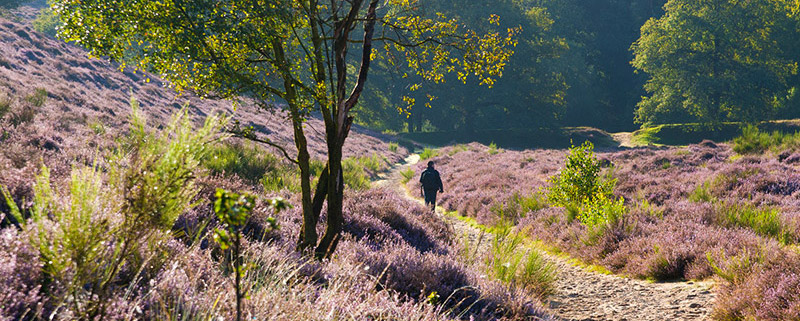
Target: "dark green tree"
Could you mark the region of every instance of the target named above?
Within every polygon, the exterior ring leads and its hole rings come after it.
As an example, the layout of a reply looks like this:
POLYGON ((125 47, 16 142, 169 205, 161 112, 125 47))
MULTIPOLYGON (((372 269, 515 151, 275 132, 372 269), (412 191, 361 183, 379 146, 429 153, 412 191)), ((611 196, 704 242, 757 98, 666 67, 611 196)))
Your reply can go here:
POLYGON ((786 52, 781 42, 799 36, 792 15, 792 7, 797 8, 797 2, 785 0, 760 0, 746 1, 724 0, 669 0, 665 6, 665 16, 648 20, 642 28, 641 37, 631 46, 635 56, 631 64, 650 77, 645 86, 647 94, 638 105, 636 120, 643 125, 691 120, 712 124, 727 120, 750 121, 769 119, 784 102, 789 88, 787 82, 797 71, 796 52, 786 52))

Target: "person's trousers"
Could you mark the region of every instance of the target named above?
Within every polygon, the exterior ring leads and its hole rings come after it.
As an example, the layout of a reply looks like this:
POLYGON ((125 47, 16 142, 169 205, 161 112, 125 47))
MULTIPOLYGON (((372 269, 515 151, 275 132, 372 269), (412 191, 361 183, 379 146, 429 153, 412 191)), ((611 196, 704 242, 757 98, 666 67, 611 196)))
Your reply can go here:
POLYGON ((425 205, 435 209, 436 203, 437 191, 439 190, 433 189, 431 190, 424 190, 425 205))

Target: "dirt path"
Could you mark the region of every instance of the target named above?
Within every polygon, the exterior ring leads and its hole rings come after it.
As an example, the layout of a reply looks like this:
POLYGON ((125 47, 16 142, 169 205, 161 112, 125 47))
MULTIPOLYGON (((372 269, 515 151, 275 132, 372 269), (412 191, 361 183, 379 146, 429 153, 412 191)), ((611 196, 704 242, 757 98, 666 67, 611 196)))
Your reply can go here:
MULTIPOLYGON (((556 320, 626 320, 630 321, 641 320, 707 320, 711 311, 715 295, 711 289, 713 282, 690 282, 654 283, 592 272, 580 267, 575 266, 560 257, 545 253, 546 257, 558 267, 558 276, 555 293, 544 301, 556 320)), ((402 184, 400 172, 419 161, 419 155, 411 155, 405 159, 405 163, 395 165, 392 170, 386 173, 375 182, 375 186, 384 186, 396 189, 397 192, 414 201, 422 202, 422 200, 412 196, 402 184)), ((480 238, 486 239, 486 235, 481 236, 482 231, 462 221, 444 216, 452 225, 457 235, 465 235, 474 241, 480 238)))

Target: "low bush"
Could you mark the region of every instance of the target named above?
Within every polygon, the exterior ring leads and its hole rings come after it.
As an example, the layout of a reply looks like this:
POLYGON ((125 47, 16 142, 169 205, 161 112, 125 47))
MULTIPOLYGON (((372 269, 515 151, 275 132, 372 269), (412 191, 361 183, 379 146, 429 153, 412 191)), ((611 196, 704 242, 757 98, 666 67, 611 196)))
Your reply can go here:
POLYGON ((749 229, 758 234, 767 237, 773 238, 784 243, 792 243, 797 237, 790 234, 782 221, 779 211, 777 209, 766 207, 757 207, 751 204, 729 202, 727 203, 718 205, 716 210, 719 218, 719 224, 728 227, 740 227, 749 229))
MULTIPOLYGON (((42 8, 39 12, 35 19, 32 23, 34 30, 45 35, 55 38, 57 34, 57 28, 60 23, 58 16, 55 15, 52 9, 48 8, 42 8)), ((48 4, 52 1, 48 1, 48 4)))
POLYGON ((36 88, 33 93, 25 97, 25 100, 33 106, 38 108, 39 107, 43 106, 48 96, 48 92, 43 88, 36 88))
POLYGON ((733 150, 740 154, 761 154, 767 151, 779 152, 786 149, 795 150, 800 146, 800 131, 793 134, 786 134, 776 130, 771 133, 763 132, 753 125, 749 125, 742 130, 742 135, 733 139, 733 150))
POLYGON ((421 160, 425 160, 438 156, 438 150, 429 148, 424 148, 424 149, 419 155, 421 160))
POLYGON ((177 114, 160 134, 148 131, 134 99, 132 103, 131 129, 124 143, 110 160, 106 180, 98 167, 74 168, 67 190, 54 188, 51 183, 50 170, 44 165, 33 187, 33 205, 24 214, 7 192, 3 193, 11 213, 22 227, 39 253, 46 282, 42 284, 50 296, 50 305, 46 308, 75 319, 101 319, 107 316, 114 300, 144 276, 156 273, 166 261, 165 252, 159 248, 171 235, 169 231, 180 214, 191 207, 199 189, 194 182, 200 162, 207 150, 206 146, 220 137, 218 133, 225 120, 210 116, 202 128, 194 129, 184 110, 177 114))
POLYGON ((267 172, 284 172, 289 170, 288 166, 281 163, 277 157, 270 153, 255 146, 242 144, 230 143, 219 143, 209 148, 209 151, 203 161, 203 165, 214 173, 234 175, 251 182, 257 182, 261 180, 267 172))
POLYGON ((582 145, 578 147, 573 146, 568 153, 565 166, 558 174, 551 176, 547 181, 551 184, 547 191, 547 199, 551 204, 568 208, 578 208, 578 219, 584 224, 591 227, 604 223, 613 223, 620 221, 626 210, 623 197, 618 198, 612 194, 616 184, 615 179, 601 177, 601 167, 599 161, 594 155, 592 142, 587 141, 582 145))
POLYGON ((400 171, 401 177, 401 182, 404 184, 408 183, 410 180, 414 178, 415 174, 414 170, 410 168, 406 168, 408 169, 402 170, 400 171))

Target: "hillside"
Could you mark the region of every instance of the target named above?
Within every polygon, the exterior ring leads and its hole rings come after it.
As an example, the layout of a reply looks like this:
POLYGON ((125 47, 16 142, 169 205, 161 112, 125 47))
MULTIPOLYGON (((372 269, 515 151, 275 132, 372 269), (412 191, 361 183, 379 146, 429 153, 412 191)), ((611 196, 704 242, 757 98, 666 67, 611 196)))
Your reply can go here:
MULTIPOLYGON (((0 320, 86 319, 125 320, 129 319, 234 320, 236 309, 228 252, 211 237, 216 228, 224 228, 213 208, 216 188, 255 195, 255 205, 242 230, 242 256, 248 267, 242 278, 248 287, 244 312, 248 319, 271 320, 388 319, 396 320, 519 319, 548 319, 538 295, 486 277, 476 265, 465 263, 457 251, 455 236, 444 221, 432 216, 421 206, 384 189, 370 189, 362 164, 369 162, 371 174, 401 159, 408 151, 388 142, 392 139, 357 127, 349 136, 344 156, 355 162, 345 168, 345 183, 351 170, 362 175, 359 186, 348 186, 344 209, 346 220, 336 257, 321 263, 294 252, 301 214, 297 192, 285 183, 295 175, 290 166, 276 166, 274 152, 232 140, 214 145, 211 160, 200 145, 201 119, 218 111, 232 112, 229 102, 200 99, 189 94, 177 95, 152 75, 122 71, 113 63, 88 59, 80 48, 41 36, 21 22, 2 20, 0 24, 0 97, 0 186, 9 190, 12 201, 0 204, 0 320), (149 126, 141 130, 131 126, 131 97, 138 101, 149 126), (191 127, 167 125, 169 119, 186 104, 191 127), (280 195, 294 207, 281 212, 272 207, 271 198, 280 195), (133 206, 136 195, 145 195, 133 206)), ((257 112, 246 103, 236 110, 236 118, 277 142, 289 144, 292 139, 280 113, 257 112)), ((325 148, 319 119, 306 122, 314 157, 322 156, 325 148)))

